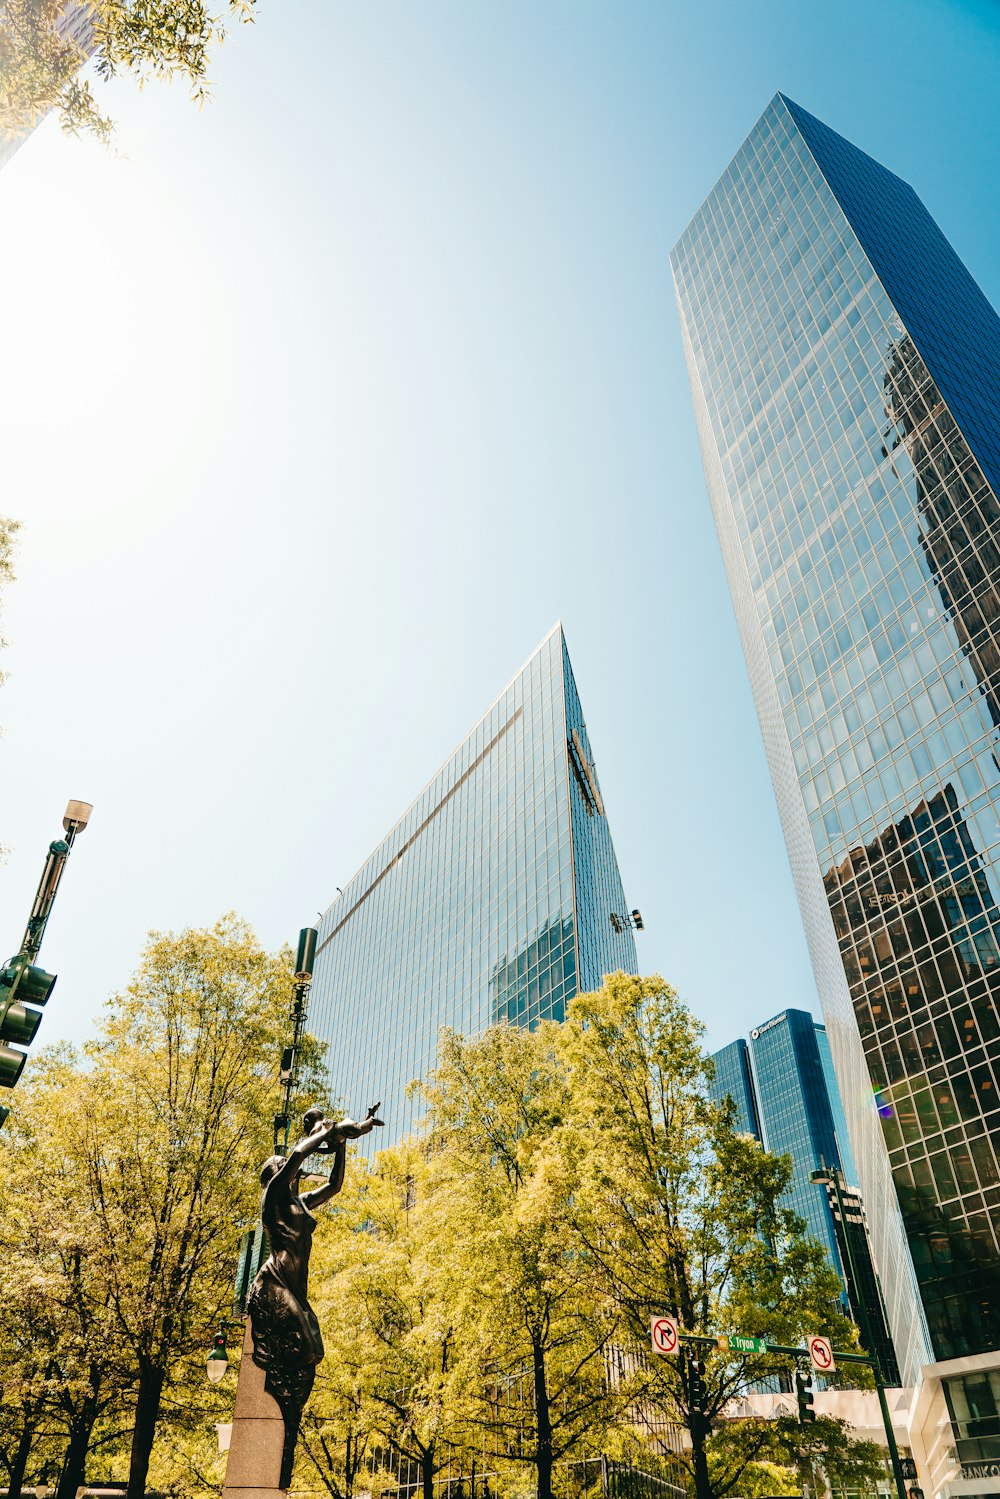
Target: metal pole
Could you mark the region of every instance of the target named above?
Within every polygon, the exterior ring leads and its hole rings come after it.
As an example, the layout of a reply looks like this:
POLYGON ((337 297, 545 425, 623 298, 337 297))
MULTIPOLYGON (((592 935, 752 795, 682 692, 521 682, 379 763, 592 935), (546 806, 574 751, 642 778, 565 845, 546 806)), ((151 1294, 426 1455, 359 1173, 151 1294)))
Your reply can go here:
POLYGON ((283 1087, 281 1111, 276 1118, 275 1154, 286 1155, 289 1147, 291 1123, 291 1099, 298 1080, 298 1053, 305 1024, 308 993, 311 984, 318 934, 315 928, 301 929, 297 954, 292 1011, 293 1035, 287 1067, 283 1067, 283 1087), (279 1120, 283 1126, 283 1139, 279 1137, 280 1128, 279 1120))
POLYGON ((41 877, 19 953, 31 964, 37 958, 46 926, 68 856, 77 835, 87 825, 92 809, 90 804, 72 801, 68 804, 63 821, 66 838, 53 841, 50 845, 41 877))
POLYGON ((879 1358, 869 1318, 867 1305, 859 1278, 852 1248, 842 1190, 843 1176, 839 1168, 829 1168, 829 1176, 834 1188, 840 1220, 842 1241, 846 1254, 848 1269, 856 1291, 858 1316, 864 1341, 868 1351, 877 1390, 898 1499, 908 1499, 899 1456, 887 1403, 879 1358))

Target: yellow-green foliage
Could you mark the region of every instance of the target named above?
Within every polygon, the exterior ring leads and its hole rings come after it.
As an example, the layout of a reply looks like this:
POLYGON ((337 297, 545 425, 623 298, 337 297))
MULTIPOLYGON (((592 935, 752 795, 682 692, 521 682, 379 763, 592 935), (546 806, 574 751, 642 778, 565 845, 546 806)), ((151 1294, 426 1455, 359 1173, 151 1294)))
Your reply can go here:
POLYGON ((0 136, 18 137, 53 109, 58 110, 64 127, 71 132, 89 131, 106 141, 112 136, 112 122, 99 110, 89 85, 79 74, 91 48, 79 39, 90 34, 98 75, 105 79, 124 72, 136 78, 140 86, 151 77, 180 77, 189 84, 194 99, 203 101, 212 49, 224 39, 226 17, 251 22, 255 0, 230 0, 219 5, 197 0, 73 0, 5 0, 0 10, 0 136))

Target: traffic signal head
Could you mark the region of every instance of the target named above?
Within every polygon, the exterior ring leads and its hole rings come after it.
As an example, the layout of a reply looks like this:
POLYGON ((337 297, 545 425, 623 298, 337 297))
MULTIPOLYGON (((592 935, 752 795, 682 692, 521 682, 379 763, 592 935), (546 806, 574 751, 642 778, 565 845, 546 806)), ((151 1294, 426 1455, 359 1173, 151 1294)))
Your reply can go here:
POLYGON ((28 963, 20 953, 0 973, 0 1086, 13 1087, 18 1081, 26 1060, 25 1053, 15 1048, 29 1045, 34 1038, 41 1020, 41 1012, 34 1006, 44 1006, 56 981, 56 976, 28 963))
POLYGON ((812 1377, 810 1371, 802 1369, 795 1369, 795 1383, 799 1422, 804 1424, 816 1421, 816 1413, 814 1407, 814 1392, 812 1386, 812 1377))
POLYGON ((702 1415, 706 1414, 708 1402, 708 1391, 705 1379, 706 1367, 704 1360, 696 1356, 691 1356, 689 1367, 689 1397, 691 1410, 702 1415))

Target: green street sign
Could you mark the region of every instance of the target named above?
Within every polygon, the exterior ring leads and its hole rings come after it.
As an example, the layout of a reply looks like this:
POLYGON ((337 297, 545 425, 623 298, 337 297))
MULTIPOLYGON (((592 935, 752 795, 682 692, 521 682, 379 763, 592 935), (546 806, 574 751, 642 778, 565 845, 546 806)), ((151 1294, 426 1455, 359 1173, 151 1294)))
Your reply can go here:
POLYGON ((767 1339, 734 1335, 720 1335, 717 1340, 719 1350, 746 1353, 766 1353, 768 1348, 767 1339))

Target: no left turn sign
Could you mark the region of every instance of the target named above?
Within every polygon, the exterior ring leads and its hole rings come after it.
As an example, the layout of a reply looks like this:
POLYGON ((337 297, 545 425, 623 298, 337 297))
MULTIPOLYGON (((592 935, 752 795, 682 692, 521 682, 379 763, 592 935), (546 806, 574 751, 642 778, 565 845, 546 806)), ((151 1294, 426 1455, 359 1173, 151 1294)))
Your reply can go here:
POLYGON ((679 1345, 679 1335, 676 1321, 671 1317, 660 1315, 654 1315, 651 1319, 651 1341, 653 1351, 660 1354, 669 1355, 677 1353, 679 1345))
POLYGON ((829 1340, 821 1336, 816 1335, 808 1337, 807 1346, 810 1360, 814 1369, 823 1374, 834 1371, 836 1367, 833 1352, 829 1340))

